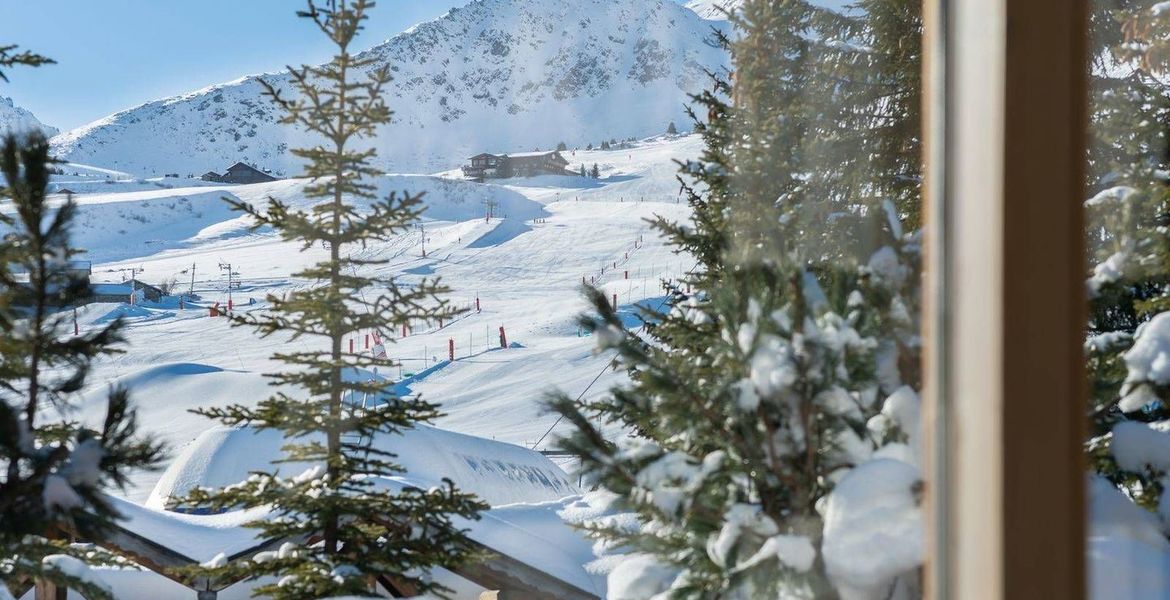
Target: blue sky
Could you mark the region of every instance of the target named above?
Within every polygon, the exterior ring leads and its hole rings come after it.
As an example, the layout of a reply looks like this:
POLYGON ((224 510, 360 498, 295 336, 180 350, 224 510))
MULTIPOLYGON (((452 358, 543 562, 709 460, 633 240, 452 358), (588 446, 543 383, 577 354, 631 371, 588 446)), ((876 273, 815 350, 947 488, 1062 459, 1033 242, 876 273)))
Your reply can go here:
MULTIPOLYGON (((54 58, 60 64, 34 69, 18 69, 8 72, 10 83, 0 82, 0 95, 11 96, 17 104, 34 112, 43 122, 66 130, 138 104, 251 74, 282 69, 284 65, 321 62, 331 54, 327 41, 308 23, 295 17, 295 11, 305 6, 303 0, 0 0, 0 45, 16 44, 54 58)), ((367 48, 417 23, 437 17, 469 0, 379 0, 358 47, 367 48)))
MULTIPOLYGON (((0 45, 16 44, 58 60, 58 64, 35 69, 16 69, 8 72, 10 83, 0 82, 0 96, 11 96, 17 104, 32 111, 43 123, 67 130, 139 104, 235 79, 244 75, 282 70, 285 65, 322 62, 330 56, 330 44, 308 23, 296 18, 295 11, 305 7, 305 0, 0 0, 0 45)), ((357 47, 368 48, 418 23, 430 20, 472 0, 379 0, 357 47)))

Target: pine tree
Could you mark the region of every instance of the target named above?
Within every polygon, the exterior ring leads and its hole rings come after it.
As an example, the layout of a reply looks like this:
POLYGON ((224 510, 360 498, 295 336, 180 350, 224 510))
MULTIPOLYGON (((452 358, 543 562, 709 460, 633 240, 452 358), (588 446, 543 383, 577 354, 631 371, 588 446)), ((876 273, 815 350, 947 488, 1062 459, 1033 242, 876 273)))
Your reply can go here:
POLYGON ((670 136, 678 135, 678 130, 676 125, 672 120, 667 127, 666 134, 670 136))
POLYGON ((403 288, 391 278, 361 274, 386 262, 355 256, 363 247, 408 232, 421 213, 421 197, 407 194, 377 198, 371 178, 379 172, 369 164, 376 151, 358 147, 392 116, 383 100, 391 69, 350 53, 350 47, 374 3, 367 0, 347 0, 297 13, 317 26, 338 48, 333 60, 325 66, 291 69, 288 74, 299 96, 290 99, 270 85, 266 92, 285 113, 282 123, 297 126, 326 140, 328 144, 294 151, 307 164, 304 175, 313 179, 304 194, 321 202, 309 210, 299 210, 272 198, 264 209, 237 202, 233 205, 254 219, 254 226, 270 228, 306 249, 319 243, 329 250, 329 259, 294 275, 323 283, 316 288, 292 292, 285 298, 270 296, 271 313, 238 317, 234 322, 254 326, 261 336, 290 335, 292 340, 318 341, 319 346, 274 355, 289 368, 271 376, 273 384, 301 389, 303 398, 281 392, 253 407, 239 405, 199 411, 228 425, 281 431, 287 438, 286 461, 318 465, 304 474, 261 473, 223 490, 195 490, 184 502, 211 510, 268 507, 272 513, 250 525, 267 538, 317 541, 262 560, 224 566, 211 572, 280 577, 277 583, 257 587, 254 593, 275 598, 316 598, 345 595, 374 595, 373 582, 391 577, 400 589, 416 595, 445 590, 428 575, 434 568, 453 568, 475 558, 469 541, 452 519, 474 519, 485 506, 450 483, 428 490, 396 485, 391 479, 404 471, 392 455, 373 447, 373 438, 398 433, 439 416, 438 407, 417 397, 397 397, 391 382, 369 379, 372 371, 388 372, 393 363, 383 358, 346 352, 344 339, 359 332, 449 318, 456 313, 441 296, 448 290, 434 279, 403 288), (384 400, 378 408, 365 410, 350 401, 367 395, 384 400))
POLYGON ((36 67, 42 65, 55 63, 55 61, 44 56, 28 51, 19 51, 19 46, 15 45, 0 45, 0 81, 8 82, 8 78, 2 69, 20 65, 36 67))
POLYGON ((587 171, 585 166, 583 162, 580 166, 579 172, 581 177, 586 177, 587 175, 587 171))
POLYGON ((757 252, 758 243, 772 247, 771 253, 800 251, 811 257, 817 252, 807 246, 812 240, 801 234, 811 228, 824 227, 823 211, 808 214, 807 205, 811 203, 802 182, 805 155, 811 116, 806 97, 812 74, 808 37, 815 9, 802 0, 788 0, 772 5, 749 3, 731 17, 733 25, 746 34, 731 46, 735 67, 735 110, 730 112, 727 165, 731 168, 727 198, 733 215, 741 216, 728 224, 727 231, 734 236, 726 252, 757 252), (786 214, 786 227, 778 231, 774 225, 786 214))
POLYGON ((562 141, 557 145, 556 150, 559 151, 566 151, 569 149, 568 148, 566 143, 562 141))
POLYGON ((813 24, 819 42, 813 48, 819 73, 806 92, 819 109, 812 144, 805 154, 817 167, 808 186, 832 204, 831 210, 838 214, 836 230, 827 234, 834 239, 852 241, 836 250, 844 257, 866 256, 884 243, 883 234, 871 227, 877 223, 856 215, 873 213, 883 202, 892 202, 909 231, 920 227, 920 200, 922 179, 921 122, 922 5, 904 0, 859 0, 847 14, 821 10, 813 24))
POLYGON ((1086 203, 1089 309, 1086 346, 1091 426, 1085 446, 1090 465, 1138 504, 1159 514, 1165 531, 1170 525, 1170 514, 1156 509, 1165 502, 1170 460, 1157 464, 1134 464, 1119 460, 1114 451, 1119 430, 1127 435, 1155 434, 1148 426, 1170 419, 1170 387, 1142 370, 1141 350, 1131 365, 1127 357, 1142 339, 1168 334, 1145 325, 1170 311, 1170 243, 1165 227, 1170 224, 1170 189, 1164 175, 1170 167, 1170 146, 1164 134, 1170 124, 1170 104, 1161 78, 1166 74, 1170 17, 1152 13, 1143 2, 1123 2, 1109 10, 1101 9, 1092 14, 1094 50, 1090 112, 1091 119, 1088 186, 1092 196, 1086 203))
MULTIPOLYGON (((827 574, 834 550, 820 513, 838 481, 847 481, 879 447, 914 445, 918 423, 899 407, 917 405, 917 235, 903 229, 916 200, 907 192, 901 210, 891 198, 875 202, 873 189, 899 189, 886 172, 870 172, 871 163, 854 161, 811 185, 807 173, 818 168, 820 142, 811 139, 830 117, 807 93, 837 71, 813 45, 811 30, 837 18, 801 0, 746 0, 733 20, 735 39, 723 38, 737 65, 733 84, 717 75, 711 88, 694 99, 708 114, 694 125, 707 144, 700 159, 682 164, 680 177, 693 212, 691 223, 656 222, 664 236, 698 263, 681 284, 672 281, 666 307, 646 312, 642 331, 628 331, 599 290, 588 292, 598 314, 581 320, 632 381, 582 406, 561 395, 552 404, 575 430, 561 445, 581 456, 585 476, 618 495, 617 506, 636 515, 641 527, 630 527, 624 519, 587 523, 590 534, 637 556, 621 562, 624 578, 662 581, 641 585, 639 597, 834 597, 835 589, 827 574), (867 252, 844 261, 824 250, 837 211, 852 207, 856 226, 877 233, 867 252), (615 442, 606 438, 598 421, 634 434, 615 442)), ((891 573, 872 594, 883 597, 916 587, 914 571, 891 573)), ((921 482, 912 461, 895 463, 912 480, 896 493, 912 506, 921 482)), ((914 142, 906 138, 875 147, 900 151, 914 142)), ((841 100, 864 104, 868 97, 841 100)), ((904 38, 922 34, 910 27, 904 38)), ((881 134, 905 135, 894 128, 881 134)), ((900 540, 911 548, 920 541, 900 540)))
MULTIPOLYGON (((810 192, 829 201, 834 211, 825 244, 825 253, 845 260, 873 261, 876 252, 897 257, 898 268, 920 274, 919 239, 923 165, 922 142, 922 4, 900 0, 859 0, 847 16, 831 11, 818 11, 813 25, 821 41, 813 49, 818 75, 810 80, 821 100, 806 160, 814 166, 810 192)), ((920 390, 922 379, 916 305, 919 278, 909 277, 877 306, 880 314, 875 320, 880 328, 883 391, 890 392, 902 383, 920 390)))
MULTIPOLYGON (((706 111, 701 119, 692 106, 685 107, 696 131, 702 138, 704 143, 702 155, 698 159, 681 162, 678 178, 681 192, 691 209, 690 223, 679 223, 663 217, 655 218, 653 225, 679 252, 695 258, 697 265, 688 278, 697 289, 712 289, 722 277, 723 263, 729 245, 726 227, 728 175, 731 169, 729 153, 731 134, 728 98, 732 92, 727 74, 711 73, 711 87, 691 97, 693 104, 706 111)), ((730 52, 730 41, 724 34, 714 31, 715 40, 721 47, 730 52)), ((685 338, 675 338, 675 344, 685 343, 685 338)))
POLYGON ((69 233, 77 208, 71 199, 54 208, 46 199, 52 161, 47 140, 38 132, 22 137, 7 135, 0 143, 0 170, 7 187, 0 187, 0 198, 10 199, 15 215, 0 215, 0 222, 8 231, 0 243, 0 470, 0 576, 6 584, 20 586, 36 579, 79 590, 91 599, 112 598, 110 591, 93 582, 70 563, 111 564, 114 558, 98 550, 69 544, 72 539, 99 540, 120 516, 104 492, 112 487, 125 487, 130 470, 155 467, 162 458, 162 446, 138 435, 136 416, 125 389, 115 388, 109 394, 106 416, 98 431, 53 415, 67 414, 76 393, 83 388, 94 359, 117 352, 113 346, 122 341, 120 320, 81 335, 73 335, 72 309, 85 303, 90 294, 88 279, 78 276, 69 263, 79 252, 70 245, 69 233))
POLYGON ((597 163, 595 163, 590 171, 590 177, 596 179, 600 179, 600 172, 599 167, 597 163))

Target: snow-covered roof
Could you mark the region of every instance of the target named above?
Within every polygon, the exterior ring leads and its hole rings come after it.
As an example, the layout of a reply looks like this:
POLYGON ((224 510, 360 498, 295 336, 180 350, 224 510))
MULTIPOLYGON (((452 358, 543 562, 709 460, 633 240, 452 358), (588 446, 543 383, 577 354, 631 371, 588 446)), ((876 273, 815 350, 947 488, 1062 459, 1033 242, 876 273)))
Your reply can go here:
MULTIPOLYGON (((595 560, 591 540, 570 524, 598 509, 580 497, 570 497, 554 502, 507 505, 484 512, 479 520, 454 519, 456 526, 467 530, 470 538, 491 549, 599 597, 605 597, 606 576, 589 571, 586 566, 595 560)), ((110 498, 122 518, 118 524, 123 529, 197 562, 208 562, 220 554, 230 556, 242 554, 261 545, 257 530, 245 527, 247 523, 264 519, 267 508, 213 515, 191 515, 149 508, 118 498, 110 498)), ((403 485, 396 481, 387 481, 392 485, 403 485)))
MULTIPOLYGON (((579 490, 567 474, 540 453, 523 447, 423 426, 419 426, 400 435, 386 434, 374 440, 374 447, 397 455, 395 461, 407 469, 402 479, 415 486, 426 488, 441 484, 443 478, 450 478, 462 491, 474 493, 492 506, 524 502, 530 503, 552 501, 579 494, 579 490)), ((304 464, 279 464, 286 441, 278 431, 219 427, 206 431, 183 450, 162 475, 146 504, 153 508, 163 508, 170 496, 183 496, 195 486, 219 487, 243 481, 251 472, 278 470, 287 475, 298 474, 311 466, 304 464)))
POLYGON ((242 171, 262 173, 260 170, 245 163, 241 162, 238 162, 227 168, 227 172, 229 173, 237 171, 242 171))
POLYGON ((556 151, 536 151, 534 152, 510 153, 506 156, 513 158, 519 158, 540 157, 555 154, 558 152, 556 151))
POLYGON ((554 151, 539 151, 497 154, 489 153, 480 153, 467 158, 467 160, 472 160, 477 158, 488 157, 502 158, 506 157, 511 158, 523 158, 542 157, 559 153, 559 151, 552 150, 554 151))
MULTIPOLYGON (((397 489, 409 486, 424 488, 439 484, 444 477, 452 480, 462 491, 474 493, 494 507, 473 521, 457 519, 456 526, 467 529, 470 537, 483 545, 599 597, 605 597, 605 576, 590 573, 585 566, 594 560, 591 541, 569 523, 579 521, 579 516, 597 509, 580 498, 580 492, 567 475, 538 452, 523 447, 423 426, 398 435, 386 435, 374 441, 377 448, 393 452, 407 471, 403 475, 379 479, 377 485, 397 489)), ((276 431, 218 427, 202 434, 180 454, 163 475, 145 506, 119 500, 116 507, 124 517, 119 526, 195 561, 204 562, 221 553, 229 557, 257 547, 257 530, 244 527, 246 523, 265 518, 266 508, 211 515, 182 514, 163 509, 168 495, 182 494, 196 486, 220 486, 240 481, 252 471, 279 469, 287 474, 299 473, 307 464, 272 464, 281 457, 284 438, 276 431)))
POLYGON ((97 295, 129 295, 133 290, 129 283, 120 283, 116 284, 110 283, 98 283, 91 286, 92 292, 97 295))

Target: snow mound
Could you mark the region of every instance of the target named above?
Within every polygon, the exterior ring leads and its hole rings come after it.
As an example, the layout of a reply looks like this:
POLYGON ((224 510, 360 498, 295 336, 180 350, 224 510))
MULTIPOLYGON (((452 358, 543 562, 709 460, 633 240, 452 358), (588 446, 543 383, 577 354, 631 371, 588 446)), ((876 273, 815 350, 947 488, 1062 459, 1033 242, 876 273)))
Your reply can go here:
POLYGON ((1161 527, 1155 515, 1137 506, 1108 481, 1098 476, 1091 476, 1088 481, 1089 511, 1089 528, 1087 550, 1090 597, 1099 599, 1112 598, 1131 598, 1170 599, 1170 544, 1161 532, 1161 527))
POLYGON ((1111 450, 1119 466, 1127 471, 1142 472, 1148 468, 1159 471, 1170 471, 1170 421, 1147 424, 1138 422, 1120 422, 1115 425, 1112 434, 1111 450))
POLYGON ((1124 397, 1120 407, 1128 412, 1142 408, 1151 397, 1147 385, 1162 386, 1170 384, 1170 313, 1165 312, 1159 314, 1138 328, 1133 346, 1123 356, 1128 371, 1123 391, 1124 397))
POLYGON ((921 510, 915 497, 914 488, 921 479, 918 469, 911 465, 892 459, 876 459, 861 465, 846 475, 829 496, 824 514, 825 522, 822 550, 828 573, 844 599, 863 599, 883 597, 881 593, 899 575, 917 568, 923 562, 925 534, 921 510))
MULTIPOLYGON (((425 488, 441 484, 443 478, 449 478, 464 491, 474 493, 493 506, 522 502, 530 503, 551 501, 579 494, 579 490, 563 471, 538 452, 514 445, 460 434, 421 425, 400 435, 385 435, 374 440, 374 447, 397 455, 396 461, 408 470, 403 478, 407 484, 425 488)), ((183 495, 196 486, 219 487, 239 482, 255 471, 278 471, 288 476, 299 474, 312 465, 277 463, 283 456, 281 449, 288 441, 278 431, 217 427, 204 432, 177 457, 163 474, 146 503, 148 507, 162 509, 170 497, 183 495)), ((312 442, 312 437, 298 441, 312 442)))
POLYGON ((113 309, 93 321, 93 323, 99 325, 109 323, 117 319, 132 323, 139 323, 170 318, 176 316, 172 312, 152 310, 141 306, 123 303, 118 305, 113 309))
POLYGON ((667 591, 677 575, 677 569, 660 564, 653 556, 645 554, 625 555, 609 575, 608 584, 611 600, 642 600, 648 598, 654 598, 667 591))

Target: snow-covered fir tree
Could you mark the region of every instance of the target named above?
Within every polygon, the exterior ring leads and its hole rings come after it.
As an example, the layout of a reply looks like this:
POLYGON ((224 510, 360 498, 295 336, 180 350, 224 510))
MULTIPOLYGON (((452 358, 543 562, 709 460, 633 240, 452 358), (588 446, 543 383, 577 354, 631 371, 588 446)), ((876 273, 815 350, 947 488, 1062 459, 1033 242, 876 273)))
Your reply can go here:
POLYGON ((236 202, 235 207, 253 218, 255 228, 268 227, 306 249, 321 244, 330 257, 294 275, 321 285, 269 299, 269 312, 237 317, 235 323, 254 326, 259 333, 316 341, 319 347, 275 355, 289 369, 271 376, 273 384, 303 391, 302 397, 283 391, 253 407, 240 405, 200 411, 228 425, 281 431, 286 437, 286 461, 316 465, 306 471, 257 473, 245 481, 221 490, 196 490, 182 502, 209 510, 266 507, 266 515, 252 524, 264 537, 290 540, 284 549, 240 563, 208 566, 212 572, 277 577, 276 582, 256 587, 253 593, 267 597, 296 599, 375 594, 377 582, 390 583, 397 593, 420 594, 445 591, 429 574, 433 568, 453 568, 476 558, 469 541, 453 519, 474 519, 485 506, 450 483, 429 490, 402 486, 392 479, 402 472, 393 455, 373 447, 374 437, 391 435, 440 416, 436 406, 418 397, 397 397, 392 382, 372 376, 379 369, 387 373, 395 363, 383 357, 346 351, 343 340, 356 333, 450 318, 455 313, 441 296, 448 290, 434 279, 405 288, 390 278, 365 274, 386 262, 357 256, 367 243, 388 240, 409 230, 422 212, 420 196, 405 194, 379 198, 368 179, 379 172, 370 165, 376 152, 356 148, 392 116, 383 99, 391 78, 389 66, 372 67, 372 59, 351 55, 350 47, 374 3, 367 0, 339 0, 322 7, 310 2, 308 10, 298 14, 319 28, 338 48, 333 60, 324 66, 293 69, 288 72, 299 94, 287 98, 270 86, 268 94, 285 112, 283 122, 322 136, 328 145, 292 151, 307 162, 304 175, 315 180, 304 192, 322 202, 305 211, 274 198, 264 208, 236 202), (377 397, 377 407, 366 409, 355 398, 377 397))
POLYGON ((106 493, 111 487, 126 486, 130 470, 156 467, 162 457, 162 446, 138 435, 137 419, 126 389, 111 389, 104 419, 97 430, 61 417, 68 414, 96 358, 117 352, 115 345, 121 341, 121 320, 78 334, 74 329, 74 308, 85 303, 90 294, 88 278, 82 277, 70 262, 80 253, 70 245, 70 229, 77 209, 71 198, 59 205, 46 199, 52 163, 47 140, 38 132, 23 136, 7 135, 0 143, 0 197, 11 202, 13 213, 0 215, 0 224, 6 231, 0 242, 0 470, 0 588, 24 589, 37 580, 80 591, 89 599, 113 598, 110 590, 88 575, 88 564, 110 564, 115 558, 92 547, 73 545, 72 540, 100 540, 120 515, 106 493))
POLYGON ((1096 12, 1093 23, 1094 58, 1092 84, 1089 189, 1091 197, 1085 202, 1089 264, 1086 283, 1090 309, 1085 348, 1089 378, 1091 428, 1085 445, 1091 467, 1097 474, 1091 492, 1095 527, 1109 527, 1108 519, 1126 519, 1135 533, 1161 539, 1161 548, 1170 549, 1165 533, 1170 530, 1170 436, 1170 375, 1163 369, 1170 357, 1170 190, 1170 143, 1165 136, 1170 127, 1170 98, 1164 77, 1170 72, 1170 16, 1149 2, 1131 1, 1096 12), (1127 505, 1126 497, 1144 511, 1106 511, 1111 499, 1127 505))
POLYGON ((890 119, 917 119, 917 56, 904 54, 904 45, 922 36, 918 20, 904 17, 910 3, 870 3, 880 23, 834 15, 801 0, 747 0, 731 19, 738 31, 725 39, 737 71, 694 99, 707 118, 695 122, 707 145, 700 159, 683 164, 681 179, 694 214, 690 223, 657 222, 658 229, 697 265, 682 282, 673 283, 664 309, 646 311, 644 328, 627 330, 601 293, 589 291, 599 314, 582 321, 632 381, 583 406, 561 396, 552 404, 575 428, 562 444, 583 456, 583 472, 611 494, 615 516, 583 524, 608 550, 623 553, 610 574, 610 595, 623 598, 916 597, 922 548, 918 425, 918 233, 905 227, 916 223, 920 170, 915 128, 888 126, 890 119), (807 90, 830 78, 872 76, 843 70, 845 52, 893 56, 881 78, 913 89, 875 97, 865 82, 834 86, 831 111, 807 90), (821 175, 810 175, 829 157, 845 156, 841 145, 868 135, 902 136, 880 143, 866 142, 867 151, 897 155, 854 157, 821 175), (825 232, 868 231, 865 240, 833 238, 825 232), (890 111, 886 118, 862 119, 873 110, 890 111))

